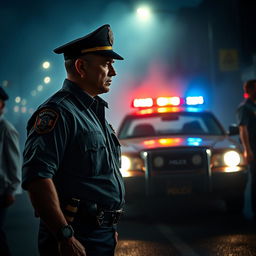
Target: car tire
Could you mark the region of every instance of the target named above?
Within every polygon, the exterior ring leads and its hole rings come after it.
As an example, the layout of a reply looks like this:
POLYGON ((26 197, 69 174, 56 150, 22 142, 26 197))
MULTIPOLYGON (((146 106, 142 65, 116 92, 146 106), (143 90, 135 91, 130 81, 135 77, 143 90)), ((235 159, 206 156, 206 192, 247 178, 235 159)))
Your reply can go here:
POLYGON ((225 200, 226 206, 226 208, 228 213, 241 214, 243 213, 244 205, 244 196, 240 196, 240 197, 229 198, 225 200))

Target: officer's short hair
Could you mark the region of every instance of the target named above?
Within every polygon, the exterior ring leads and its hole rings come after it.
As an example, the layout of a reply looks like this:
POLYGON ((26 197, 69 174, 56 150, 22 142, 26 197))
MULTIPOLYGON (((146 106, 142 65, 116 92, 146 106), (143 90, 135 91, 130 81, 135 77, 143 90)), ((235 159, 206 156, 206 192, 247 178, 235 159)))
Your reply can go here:
MULTIPOLYGON (((76 72, 75 64, 76 60, 77 59, 66 59, 65 62, 65 67, 68 73, 71 74, 75 74, 76 72)), ((84 60, 88 62, 90 61, 92 56, 94 55, 92 54, 86 54, 80 57, 79 58, 84 60)))
POLYGON ((77 60, 73 59, 67 59, 69 60, 65 60, 65 69, 66 69, 68 73, 73 74, 75 74, 76 71, 75 66, 75 61, 77 60))
POLYGON ((256 79, 252 79, 254 80, 249 80, 245 82, 243 86, 244 92, 250 94, 256 87, 256 79))

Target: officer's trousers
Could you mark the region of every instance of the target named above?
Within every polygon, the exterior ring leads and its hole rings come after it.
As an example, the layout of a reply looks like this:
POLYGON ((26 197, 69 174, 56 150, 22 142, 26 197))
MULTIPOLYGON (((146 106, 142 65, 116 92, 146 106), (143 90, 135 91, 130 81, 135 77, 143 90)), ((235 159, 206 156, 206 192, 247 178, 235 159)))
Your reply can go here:
POLYGON ((0 255, 6 256, 10 256, 11 255, 7 242, 4 230, 3 229, 6 214, 7 210, 7 208, 3 207, 3 198, 4 197, 0 196, 0 255))
MULTIPOLYGON (((112 227, 104 226, 100 227, 96 227, 75 222, 72 226, 75 232, 75 236, 84 247, 86 252, 86 256, 114 256, 115 252, 116 242, 115 236, 116 228, 111 226, 112 227)), ((58 249, 58 245, 56 239, 49 231, 43 222, 41 220, 40 225, 38 243, 40 256, 59 256, 58 249)))

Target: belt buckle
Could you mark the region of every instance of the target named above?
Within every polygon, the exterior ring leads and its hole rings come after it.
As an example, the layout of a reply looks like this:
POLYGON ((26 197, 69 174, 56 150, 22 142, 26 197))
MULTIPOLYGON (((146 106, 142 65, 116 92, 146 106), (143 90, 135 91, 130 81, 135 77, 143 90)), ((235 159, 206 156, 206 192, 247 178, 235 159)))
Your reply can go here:
POLYGON ((123 212, 123 210, 121 209, 116 211, 112 214, 112 219, 111 223, 112 225, 116 225, 118 223, 123 212))
POLYGON ((96 221, 99 228, 103 223, 104 221, 104 211, 100 211, 97 215, 96 217, 96 221))

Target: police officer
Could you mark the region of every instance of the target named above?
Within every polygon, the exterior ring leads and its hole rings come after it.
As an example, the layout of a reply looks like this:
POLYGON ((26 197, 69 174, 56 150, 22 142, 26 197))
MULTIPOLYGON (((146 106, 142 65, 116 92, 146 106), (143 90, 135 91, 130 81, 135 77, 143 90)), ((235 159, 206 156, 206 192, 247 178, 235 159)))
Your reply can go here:
POLYGON ((239 128, 240 137, 243 147, 244 151, 244 155, 249 165, 251 176, 251 181, 252 209, 256 215, 256 80, 250 80, 245 82, 243 88, 244 86, 244 91, 249 97, 243 101, 239 106, 237 110, 237 116, 239 128))
POLYGON ((28 191, 36 213, 40 217, 39 248, 40 255, 82 255, 93 256, 102 255, 107 256, 114 255, 116 243, 116 225, 121 213, 124 202, 124 187, 120 170, 120 144, 111 126, 105 119, 105 109, 108 105, 98 95, 109 91, 113 78, 116 74, 113 64, 115 59, 122 60, 122 57, 113 51, 113 34, 110 26, 106 24, 87 35, 66 44, 54 50, 56 54, 64 54, 65 64, 67 75, 62 88, 41 105, 29 120, 27 128, 28 134, 24 152, 23 175, 22 187, 28 191))
POLYGON ((3 118, 3 115, 5 107, 5 101, 9 98, 8 96, 2 87, 0 87, 0 255, 4 255, 7 256, 11 255, 9 248, 7 243, 5 234, 3 230, 3 226, 6 214, 7 208, 14 203, 16 194, 21 192, 20 186, 21 180, 21 158, 19 146, 19 137, 18 133, 12 124, 3 118))

